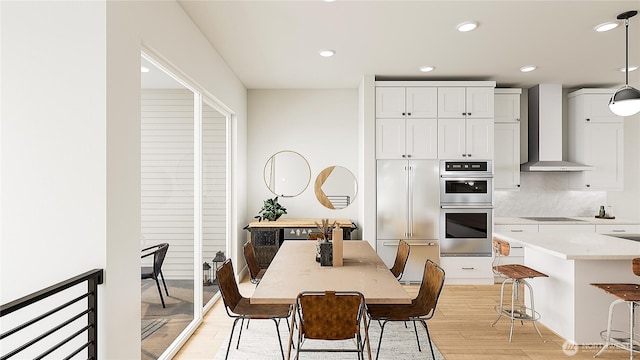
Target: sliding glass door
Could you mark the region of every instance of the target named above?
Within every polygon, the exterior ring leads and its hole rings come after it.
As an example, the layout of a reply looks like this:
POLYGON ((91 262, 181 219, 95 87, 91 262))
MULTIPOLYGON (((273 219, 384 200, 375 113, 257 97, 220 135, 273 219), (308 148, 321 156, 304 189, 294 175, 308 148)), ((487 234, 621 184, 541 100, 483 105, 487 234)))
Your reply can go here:
POLYGON ((195 86, 188 84, 144 52, 142 56, 141 107, 141 265, 143 274, 141 282, 141 317, 142 359, 170 358, 202 319, 203 312, 218 295, 215 268, 228 256, 228 214, 229 200, 228 181, 229 115, 222 113, 215 102, 202 96, 195 86), (166 254, 161 264, 153 251, 161 247, 166 243, 166 254))

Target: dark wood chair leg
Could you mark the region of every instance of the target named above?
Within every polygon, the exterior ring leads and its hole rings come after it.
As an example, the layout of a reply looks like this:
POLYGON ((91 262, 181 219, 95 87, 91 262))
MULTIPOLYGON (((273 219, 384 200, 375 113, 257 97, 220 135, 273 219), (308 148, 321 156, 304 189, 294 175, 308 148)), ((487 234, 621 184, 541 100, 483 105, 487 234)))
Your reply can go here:
POLYGON ((159 282, 157 278, 155 278, 156 283, 159 294, 163 308, 166 308, 162 293, 161 294, 161 290, 159 282))

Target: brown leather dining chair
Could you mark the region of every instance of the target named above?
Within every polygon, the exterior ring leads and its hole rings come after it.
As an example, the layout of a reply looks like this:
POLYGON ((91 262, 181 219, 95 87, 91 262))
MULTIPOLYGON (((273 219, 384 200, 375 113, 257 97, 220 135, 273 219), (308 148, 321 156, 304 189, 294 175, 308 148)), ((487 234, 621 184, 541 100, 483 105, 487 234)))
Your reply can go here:
POLYGON ((390 270, 395 277, 399 280, 402 276, 404 272, 410 253, 410 245, 404 240, 399 240, 398 247, 394 263, 390 270))
POLYGON ((380 324, 381 329, 376 358, 377 360, 381 350, 381 346, 385 325, 389 322, 401 321, 405 322, 409 321, 413 322, 419 352, 421 349, 416 324, 416 322, 420 322, 424 326, 431 351, 432 358, 435 359, 434 351, 426 321, 430 319, 434 316, 439 297, 444 284, 445 276, 445 272, 441 267, 431 260, 426 260, 422 280, 417 296, 412 300, 411 304, 368 304, 367 309, 369 315, 370 321, 376 320, 380 324))
POLYGON ((258 284, 262 278, 267 269, 261 269, 255 254, 255 250, 251 241, 249 241, 244 244, 243 250, 244 256, 250 275, 250 282, 254 284, 258 284))
POLYGON ((279 329, 280 320, 284 319, 288 326, 287 318, 291 315, 292 307, 289 305, 250 304, 250 298, 243 297, 240 292, 235 278, 233 266, 231 259, 226 259, 216 271, 220 293, 221 293, 227 314, 234 319, 225 358, 227 360, 234 332, 238 320, 242 320, 238 337, 236 349, 238 349, 242 333, 243 323, 245 319, 250 320, 254 319, 267 320, 273 320, 275 324, 277 337, 279 342, 282 357, 284 360, 284 354, 279 329))
POLYGON ((141 259, 149 256, 153 256, 153 262, 152 266, 145 266, 141 267, 141 279, 151 279, 155 280, 161 301, 163 308, 166 308, 164 299, 160 287, 159 278, 161 279, 167 296, 169 296, 165 280, 162 271, 162 267, 169 245, 168 243, 162 243, 142 249, 141 259))
MULTIPOLYGON (((358 352, 358 359, 364 359, 364 348, 366 344, 369 360, 371 356, 365 314, 365 300, 362 293, 353 291, 329 291, 319 292, 308 291, 299 293, 296 299, 296 305, 291 324, 296 324, 296 313, 299 319, 298 325, 297 350, 295 359, 298 359, 300 352, 358 352), (311 343, 315 340, 348 340, 352 338, 355 342, 356 348, 329 348, 316 346, 312 348, 306 347, 304 343, 311 343), (361 334, 363 328, 365 337, 363 341, 361 334)), ((287 358, 290 357, 294 331, 290 331, 289 343, 287 358)))

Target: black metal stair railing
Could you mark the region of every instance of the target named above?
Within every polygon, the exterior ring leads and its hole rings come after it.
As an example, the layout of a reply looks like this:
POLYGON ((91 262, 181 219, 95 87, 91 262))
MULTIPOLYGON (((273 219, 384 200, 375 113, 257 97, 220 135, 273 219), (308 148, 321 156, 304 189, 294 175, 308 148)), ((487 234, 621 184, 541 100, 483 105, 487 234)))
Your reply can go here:
POLYGON ((98 301, 98 285, 103 284, 103 269, 94 269, 3 305, 0 308, 0 319, 6 319, 5 316, 38 303, 52 301, 53 296, 71 288, 86 282, 87 286, 86 292, 51 309, 34 315, 29 312, 29 319, 7 330, 3 330, 0 336, 1 360, 9 359, 31 347, 36 348, 39 353, 30 357, 37 359, 42 359, 54 353, 56 358, 71 359, 86 349, 87 359, 97 359, 98 339, 97 335, 98 301), (46 330, 40 329, 33 331, 34 325, 45 319, 51 319, 52 315, 57 313, 69 318, 54 323, 45 325, 46 330), (60 354, 58 350, 75 339, 74 346, 79 342, 81 345, 70 350, 63 349, 69 353, 60 354), (86 324, 78 329, 74 327, 70 329, 71 324, 82 318, 86 318, 86 324), (75 304, 82 305, 82 299, 86 299, 86 306, 81 306, 81 311, 75 313, 78 305, 70 307, 75 304), (45 345, 40 341, 46 338, 53 339, 54 344, 50 342, 45 345), (16 347, 9 350, 5 347, 9 343, 16 347), (84 333, 86 337, 86 341, 81 337, 84 333), (68 334, 69 330, 74 332, 68 334))

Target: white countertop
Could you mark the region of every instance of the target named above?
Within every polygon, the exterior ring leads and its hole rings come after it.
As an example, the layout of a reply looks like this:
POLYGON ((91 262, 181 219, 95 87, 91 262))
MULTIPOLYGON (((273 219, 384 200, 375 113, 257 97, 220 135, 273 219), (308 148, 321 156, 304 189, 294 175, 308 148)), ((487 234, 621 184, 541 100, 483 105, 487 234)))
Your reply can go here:
POLYGON ((640 223, 638 220, 612 219, 603 219, 592 217, 571 217, 573 216, 567 218, 576 219, 573 221, 539 221, 517 217, 494 217, 494 224, 499 225, 521 225, 525 224, 534 225, 541 225, 539 224, 552 225, 583 224, 588 225, 592 224, 599 225, 631 225, 640 223))
POLYGON ((562 259, 573 260, 625 260, 640 257, 640 242, 633 241, 596 233, 553 232, 551 233, 523 233, 494 233, 494 236, 510 242, 516 242, 522 245, 526 248, 531 248, 562 259))

